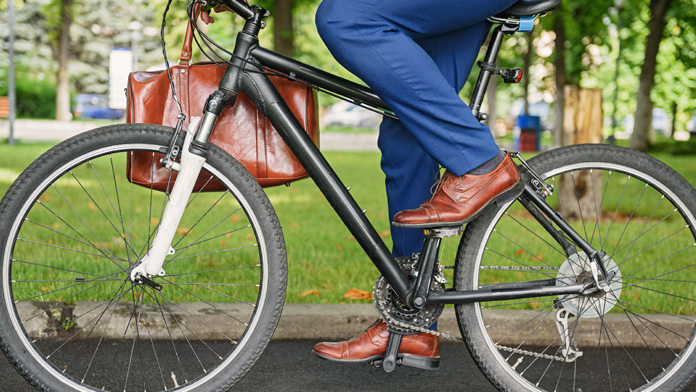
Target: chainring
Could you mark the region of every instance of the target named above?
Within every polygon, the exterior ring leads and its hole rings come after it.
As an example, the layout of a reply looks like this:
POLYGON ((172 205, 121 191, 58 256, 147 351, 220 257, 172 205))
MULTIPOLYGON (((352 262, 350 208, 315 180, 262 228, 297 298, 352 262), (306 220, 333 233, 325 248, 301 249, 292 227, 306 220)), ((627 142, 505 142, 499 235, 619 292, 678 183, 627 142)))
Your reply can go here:
MULTIPOLYGON (((405 305, 382 275, 375 284, 373 296, 376 308, 380 316, 387 324, 390 330, 406 333, 420 332, 429 327, 438 320, 444 308, 443 304, 430 304, 420 310, 416 309, 412 309, 405 305)), ((413 256, 401 257, 396 259, 402 271, 414 279, 417 275, 417 266, 419 255, 415 253, 413 256)), ((444 285, 445 279, 440 269, 438 269, 431 280, 430 287, 430 291, 444 291, 444 285)))

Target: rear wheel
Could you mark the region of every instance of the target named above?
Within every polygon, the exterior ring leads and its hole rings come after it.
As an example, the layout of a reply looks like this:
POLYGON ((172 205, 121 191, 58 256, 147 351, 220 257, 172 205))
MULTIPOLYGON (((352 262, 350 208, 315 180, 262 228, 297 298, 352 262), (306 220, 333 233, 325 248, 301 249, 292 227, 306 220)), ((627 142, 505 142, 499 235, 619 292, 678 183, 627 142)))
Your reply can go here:
MULTIPOLYGON (((547 183, 554 186, 556 192, 546 200, 579 234, 597 250, 605 253, 604 260, 608 270, 615 275, 607 292, 459 305, 456 309, 461 331, 475 360, 490 380, 501 390, 518 391, 536 390, 557 391, 676 391, 688 386, 696 371, 694 336, 696 305, 696 246, 695 233, 696 190, 670 167, 642 153, 607 145, 584 145, 557 149, 540 155, 529 162, 547 183)), ((490 207, 476 220, 468 225, 458 251, 455 282, 456 290, 493 289, 495 284, 538 280, 561 286, 594 281, 593 274, 587 255, 574 246, 564 249, 519 202, 490 207)))
POLYGON ((96 129, 57 145, 32 164, 9 189, 0 206, 2 263, 0 273, 0 342, 8 358, 33 385, 42 390, 73 391, 77 390, 148 391, 163 390, 216 391, 228 388, 246 373, 268 342, 278 322, 284 299, 287 273, 286 256, 281 229, 267 197, 249 173, 229 155, 213 146, 201 175, 219 180, 226 189, 221 192, 192 194, 172 244, 173 251, 164 262, 165 275, 152 277, 156 285, 134 284, 129 278, 129 271, 137 265, 151 245, 169 195, 128 182, 126 173, 132 150, 152 155, 152 165, 158 165, 156 154, 167 147, 173 130, 153 125, 129 124, 96 129))

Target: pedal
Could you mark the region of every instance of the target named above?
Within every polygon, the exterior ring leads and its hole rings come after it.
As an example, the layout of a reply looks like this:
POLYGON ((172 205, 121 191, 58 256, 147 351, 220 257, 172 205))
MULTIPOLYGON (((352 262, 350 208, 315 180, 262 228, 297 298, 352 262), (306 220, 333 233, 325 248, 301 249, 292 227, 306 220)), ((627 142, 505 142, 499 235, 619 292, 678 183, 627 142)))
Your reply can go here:
POLYGON ((377 368, 382 368, 386 373, 390 373, 394 371, 396 367, 402 365, 427 370, 437 370, 439 367, 440 357, 425 357, 408 354, 399 354, 399 350, 403 336, 401 333, 390 331, 390 333, 384 357, 370 362, 368 363, 377 368))
POLYGON ((390 373, 394 371, 396 367, 397 363, 397 357, 401 343, 403 335, 400 333, 394 331, 390 331, 387 345, 384 358, 383 359, 381 365, 386 373, 390 373))
POLYGON ((425 370, 437 370, 439 367, 440 357, 424 357, 405 354, 399 359, 399 364, 406 366, 417 368, 425 370))

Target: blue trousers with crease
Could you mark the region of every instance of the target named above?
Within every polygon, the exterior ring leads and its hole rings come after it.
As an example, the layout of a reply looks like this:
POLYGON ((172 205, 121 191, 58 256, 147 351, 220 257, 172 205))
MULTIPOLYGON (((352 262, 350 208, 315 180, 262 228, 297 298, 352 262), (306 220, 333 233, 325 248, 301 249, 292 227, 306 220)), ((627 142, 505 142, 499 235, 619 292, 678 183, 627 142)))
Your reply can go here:
MULTIPOLYGON (((515 0, 323 0, 317 12, 316 21, 320 35, 331 52, 340 63, 370 86, 398 116, 399 120, 385 118, 381 126, 378 144, 382 154, 381 167, 385 174, 390 220, 401 210, 416 208, 430 197, 430 188, 436 180, 440 165, 457 175, 462 175, 494 157, 499 150, 488 127, 477 120, 458 95, 469 75, 480 48, 491 28, 486 19, 508 8, 515 0)), ((393 253, 397 257, 419 252, 423 242, 422 230, 392 227, 393 253)))

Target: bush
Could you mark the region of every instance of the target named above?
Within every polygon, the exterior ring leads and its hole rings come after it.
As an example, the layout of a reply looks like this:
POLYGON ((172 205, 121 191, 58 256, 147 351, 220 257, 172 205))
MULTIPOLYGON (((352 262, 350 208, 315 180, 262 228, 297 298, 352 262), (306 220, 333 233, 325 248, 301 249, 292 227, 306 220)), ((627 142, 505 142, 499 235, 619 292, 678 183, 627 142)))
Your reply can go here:
POLYGON ((54 83, 43 81, 30 81, 26 80, 17 80, 16 88, 17 100, 17 111, 19 117, 40 118, 49 118, 54 119, 56 114, 56 87, 54 83))
MULTIPOLYGON (((17 108, 17 117, 54 119, 56 111, 56 86, 54 81, 40 80, 33 80, 17 75, 15 85, 17 108)), ((6 82, 0 85, 0 95, 4 96, 8 96, 8 87, 6 82)), ((7 75, 6 70, 3 70, 5 75, 7 75)))

